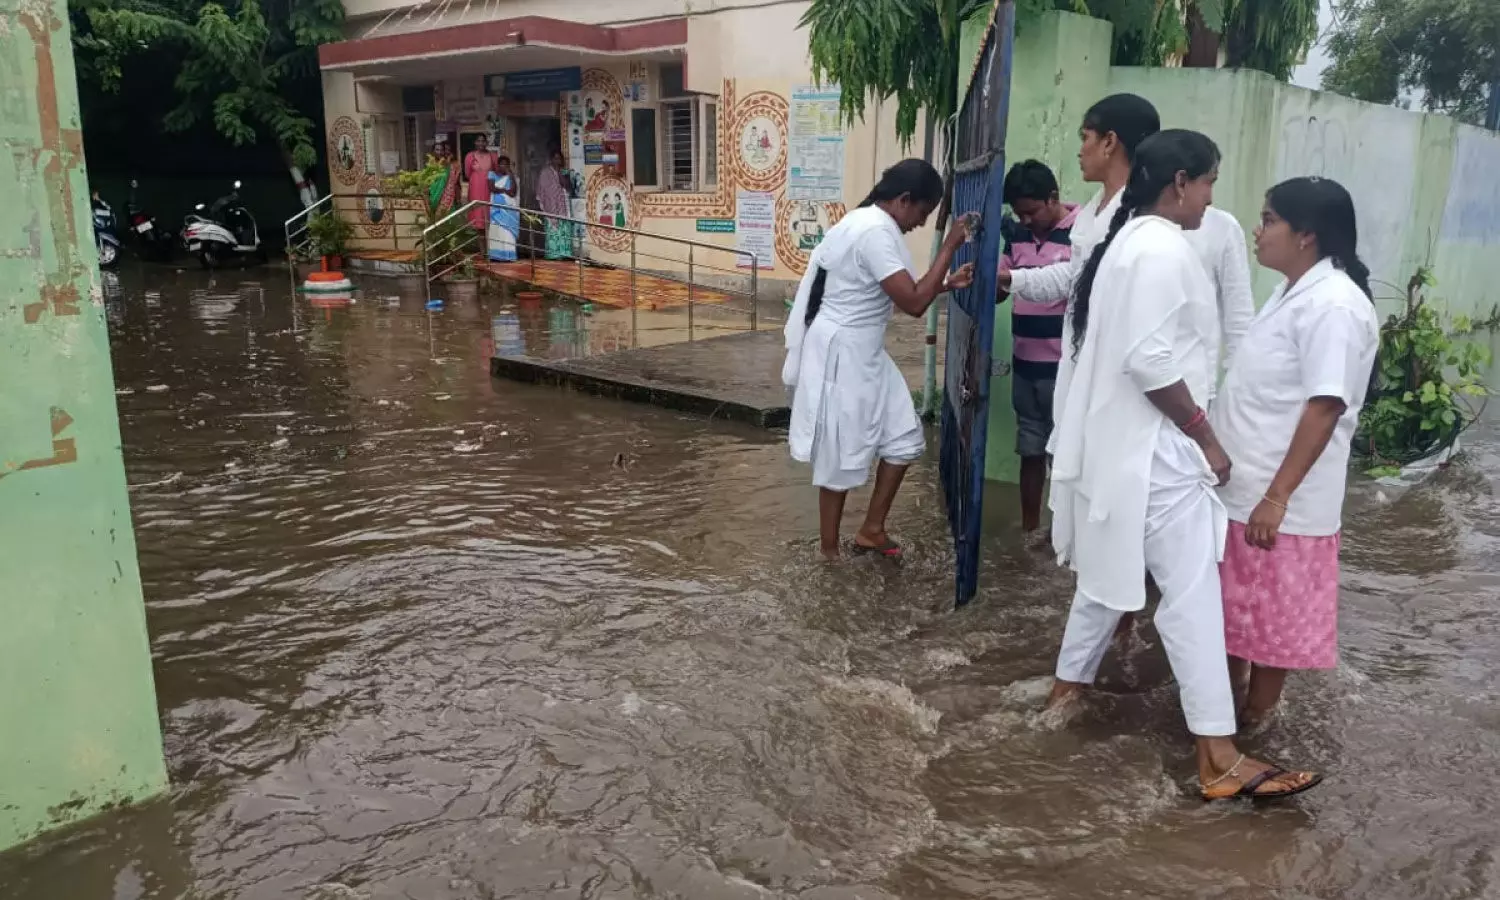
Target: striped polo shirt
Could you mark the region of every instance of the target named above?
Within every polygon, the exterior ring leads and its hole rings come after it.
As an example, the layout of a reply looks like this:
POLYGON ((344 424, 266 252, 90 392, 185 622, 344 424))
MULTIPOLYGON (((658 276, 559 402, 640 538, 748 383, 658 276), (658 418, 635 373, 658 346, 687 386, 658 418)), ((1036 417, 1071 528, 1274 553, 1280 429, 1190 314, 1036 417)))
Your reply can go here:
MULTIPOLYGON (((1016 375, 1034 380, 1055 379, 1062 352, 1062 333, 1067 301, 1035 303, 1012 293, 1013 366, 1016 375)), ((1078 204, 1064 204, 1068 213, 1046 237, 1040 239, 1032 232, 1011 220, 1004 231, 1005 243, 1000 265, 1000 270, 1036 268, 1069 261, 1071 254, 1071 230, 1079 210, 1078 204)))

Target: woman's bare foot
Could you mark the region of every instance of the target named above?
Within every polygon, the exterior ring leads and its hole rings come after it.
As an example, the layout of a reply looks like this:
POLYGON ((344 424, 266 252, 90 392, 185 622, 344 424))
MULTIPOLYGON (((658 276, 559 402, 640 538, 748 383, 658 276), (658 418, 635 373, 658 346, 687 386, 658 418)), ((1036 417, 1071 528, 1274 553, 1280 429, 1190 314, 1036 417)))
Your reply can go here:
POLYGON ((1238 719, 1239 734, 1246 737, 1258 735, 1268 728, 1277 713, 1278 707, 1273 707, 1267 710, 1253 708, 1247 704, 1241 707, 1238 719))
POLYGON ((1210 762, 1200 764, 1200 782, 1203 799, 1208 801, 1240 797, 1261 800, 1275 799, 1299 794, 1314 787, 1322 781, 1322 775, 1311 772, 1292 772, 1240 754, 1234 762, 1222 769, 1210 762))
POLYGON ((899 558, 902 554, 902 548, 890 538, 885 529, 875 530, 862 526, 856 533, 853 541, 855 553, 866 554, 874 554, 889 558, 899 558))
POLYGON ((826 562, 835 562, 840 560, 842 556, 839 546, 836 544, 830 548, 825 545, 820 545, 820 554, 826 562))

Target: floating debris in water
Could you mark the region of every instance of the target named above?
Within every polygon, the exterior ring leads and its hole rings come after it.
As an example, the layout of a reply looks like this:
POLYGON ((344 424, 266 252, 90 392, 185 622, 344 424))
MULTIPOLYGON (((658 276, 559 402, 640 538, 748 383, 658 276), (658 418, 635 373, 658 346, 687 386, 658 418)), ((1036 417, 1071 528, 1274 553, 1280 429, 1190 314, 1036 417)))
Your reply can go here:
POLYGON ((285 438, 283 437, 276 440, 271 443, 270 448, 273 450, 277 450, 286 449, 290 444, 289 438, 285 438))
POLYGON ((469 453, 477 451, 484 447, 484 443, 481 439, 480 440, 466 441, 454 445, 453 450, 460 453, 469 453))
POLYGON ((154 393, 166 392, 165 391, 169 390, 169 386, 165 384, 150 385, 145 389, 149 392, 154 393))

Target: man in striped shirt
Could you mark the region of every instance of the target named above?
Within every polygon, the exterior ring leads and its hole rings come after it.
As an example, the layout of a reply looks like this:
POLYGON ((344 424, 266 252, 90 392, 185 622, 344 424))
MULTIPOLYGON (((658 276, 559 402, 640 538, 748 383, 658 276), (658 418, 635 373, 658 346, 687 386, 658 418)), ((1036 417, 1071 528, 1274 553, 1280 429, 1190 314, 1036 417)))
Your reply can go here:
MULTIPOLYGON (((1021 457, 1020 490, 1023 528, 1030 540, 1039 530, 1048 466, 1046 448, 1053 425, 1053 396, 1062 347, 1063 321, 1068 301, 1034 302, 1012 294, 1013 365, 1013 403, 1017 418, 1017 453, 1021 457)), ((1016 221, 1003 230, 1005 242, 1000 271, 1042 267, 1071 259, 1071 230, 1078 206, 1060 202, 1058 184, 1052 171, 1040 161, 1029 160, 1013 165, 1004 180, 1004 200, 1014 214, 1016 221)))

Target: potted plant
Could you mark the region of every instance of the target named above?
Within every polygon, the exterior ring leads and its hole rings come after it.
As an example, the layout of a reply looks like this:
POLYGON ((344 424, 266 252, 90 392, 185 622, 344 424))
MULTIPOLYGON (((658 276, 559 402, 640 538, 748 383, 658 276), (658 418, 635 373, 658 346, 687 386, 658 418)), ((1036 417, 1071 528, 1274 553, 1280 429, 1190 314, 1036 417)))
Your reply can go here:
POLYGON ((342 218, 332 211, 323 211, 310 216, 307 225, 312 254, 321 260, 323 271, 336 271, 341 268, 344 255, 355 230, 353 224, 342 218))
POLYGON ((478 300, 478 277, 472 256, 466 256, 444 276, 444 280, 446 287, 447 299, 454 303, 478 300))

